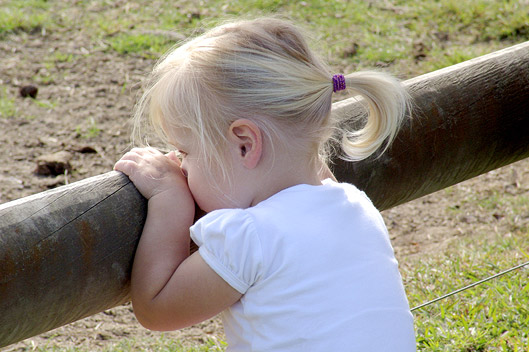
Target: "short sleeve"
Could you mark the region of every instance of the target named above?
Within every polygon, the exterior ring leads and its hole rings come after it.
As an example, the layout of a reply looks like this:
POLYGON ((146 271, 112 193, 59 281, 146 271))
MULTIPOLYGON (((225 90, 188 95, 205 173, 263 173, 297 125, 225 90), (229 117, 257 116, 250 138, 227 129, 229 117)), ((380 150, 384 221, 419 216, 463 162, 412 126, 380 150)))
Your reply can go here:
POLYGON ((200 219, 190 228, 191 238, 199 247, 199 253, 205 262, 232 287, 243 295, 258 279, 262 270, 262 252, 261 245, 252 216, 242 209, 224 209, 212 212, 200 219))

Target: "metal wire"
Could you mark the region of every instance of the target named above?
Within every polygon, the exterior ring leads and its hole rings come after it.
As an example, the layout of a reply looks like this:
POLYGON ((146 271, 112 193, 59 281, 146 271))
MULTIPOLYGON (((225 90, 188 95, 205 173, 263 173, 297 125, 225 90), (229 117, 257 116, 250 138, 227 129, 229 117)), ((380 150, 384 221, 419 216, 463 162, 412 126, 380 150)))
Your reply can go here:
POLYGON ((523 267, 529 265, 529 261, 506 270, 501 272, 479 281, 444 295, 422 304, 409 310, 412 312, 419 309, 439 301, 461 292, 476 286, 493 279, 501 276, 518 269, 523 267))

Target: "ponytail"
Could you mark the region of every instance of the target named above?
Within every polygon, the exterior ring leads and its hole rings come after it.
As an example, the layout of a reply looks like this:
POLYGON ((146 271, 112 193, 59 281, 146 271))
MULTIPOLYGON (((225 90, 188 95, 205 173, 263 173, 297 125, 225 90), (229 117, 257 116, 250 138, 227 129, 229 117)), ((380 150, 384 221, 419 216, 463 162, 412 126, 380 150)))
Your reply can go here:
POLYGON ((359 130, 353 131, 347 128, 341 130, 341 144, 345 160, 356 161, 365 159, 372 155, 384 145, 380 155, 387 150, 396 135, 409 107, 409 95, 399 81, 391 76, 383 73, 370 71, 361 71, 345 76, 345 82, 347 89, 358 94, 362 97, 361 102, 366 106, 368 113, 366 122, 359 130))

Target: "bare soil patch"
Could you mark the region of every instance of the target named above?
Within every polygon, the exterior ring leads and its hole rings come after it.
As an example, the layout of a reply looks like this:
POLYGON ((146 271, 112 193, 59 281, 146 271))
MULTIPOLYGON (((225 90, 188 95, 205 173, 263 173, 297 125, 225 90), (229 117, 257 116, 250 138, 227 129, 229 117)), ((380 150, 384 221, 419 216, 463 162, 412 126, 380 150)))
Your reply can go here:
MULTIPOLYGON (((137 56, 124 57, 98 47, 81 32, 71 33, 65 30, 51 33, 19 33, 6 36, 0 43, 0 86, 5 88, 7 95, 15 97, 16 115, 0 118, 0 203, 12 200, 112 170, 114 163, 129 147, 129 119, 142 79, 152 67, 153 61, 137 56), (20 95, 19 90, 28 84, 38 88, 36 100, 20 95), (60 169, 53 163, 54 159, 66 160, 69 166, 60 169), (46 163, 52 172, 39 172, 38 163, 46 163), (69 60, 59 60, 57 54, 68 55, 69 60), (56 155, 63 151, 62 159, 56 155)), ((481 206, 486 199, 498 194, 529 195, 529 160, 525 160, 384 212, 394 246, 402 266, 409 257, 448 246, 462 236, 481 236, 488 233, 508 235, 513 226, 528 226, 529 213, 510 220, 511 210, 507 204, 490 207, 481 206)), ((181 331, 162 334, 143 329, 134 318, 130 305, 124 305, 8 347, 4 351, 21 351, 45 346, 78 347, 90 350, 99 350, 127 338, 160 337, 180 339, 187 344, 199 344, 210 338, 223 339, 222 328, 217 318, 181 331)))

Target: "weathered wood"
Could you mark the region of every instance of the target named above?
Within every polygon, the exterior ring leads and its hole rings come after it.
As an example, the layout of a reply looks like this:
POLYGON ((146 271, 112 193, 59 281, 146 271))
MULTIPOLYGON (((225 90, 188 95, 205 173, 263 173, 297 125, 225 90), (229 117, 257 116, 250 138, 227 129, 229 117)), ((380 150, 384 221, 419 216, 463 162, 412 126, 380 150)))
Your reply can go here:
MULTIPOLYGON (((407 121, 390 150, 378 158, 373 158, 352 164, 335 158, 333 170, 337 178, 354 184, 366 192, 380 210, 387 209, 431 193, 516 161, 529 157, 529 41, 521 44, 418 77, 405 82, 414 100, 413 119, 407 121)), ((353 116, 359 115, 359 106, 353 98, 333 104, 333 112, 353 116)))
MULTIPOLYGON (((55 328, 120 304, 128 299, 131 263, 146 215, 146 201, 123 174, 113 172, 0 205, 0 347, 55 328)), ((350 164, 336 158, 333 170, 339 180, 353 183, 366 192, 380 209, 386 209, 529 156, 529 42, 407 81, 415 101, 414 120, 405 125, 391 149, 379 158, 350 164)), ((353 98, 333 105, 333 112, 355 117, 359 112, 359 106, 353 98)))
POLYGON ((112 172, 4 204, 0 208, 0 348, 7 345, 83 318, 128 301, 131 265, 135 249, 145 220, 146 202, 126 176, 117 172, 112 172))

